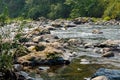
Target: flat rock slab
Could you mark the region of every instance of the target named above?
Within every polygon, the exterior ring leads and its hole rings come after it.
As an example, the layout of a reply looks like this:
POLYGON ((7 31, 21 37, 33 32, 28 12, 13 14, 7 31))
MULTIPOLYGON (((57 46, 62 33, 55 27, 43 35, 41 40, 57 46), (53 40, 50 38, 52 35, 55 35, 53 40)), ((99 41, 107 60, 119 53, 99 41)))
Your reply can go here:
POLYGON ((98 76, 105 76, 110 80, 120 80, 120 70, 109 69, 101 68, 93 75, 92 79, 93 78, 94 78, 98 76))

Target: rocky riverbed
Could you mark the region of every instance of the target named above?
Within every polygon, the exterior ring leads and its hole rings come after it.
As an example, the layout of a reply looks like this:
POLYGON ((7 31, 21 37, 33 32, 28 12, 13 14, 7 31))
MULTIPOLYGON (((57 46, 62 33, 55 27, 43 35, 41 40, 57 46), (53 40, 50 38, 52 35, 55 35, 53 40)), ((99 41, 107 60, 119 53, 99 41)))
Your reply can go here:
MULTIPOLYGON (((21 75, 23 80, 24 79, 28 79, 49 80, 77 80, 90 79, 99 68, 104 68, 115 69, 119 70, 120 68, 120 64, 119 66, 120 60, 120 39, 119 35, 120 31, 119 21, 111 20, 112 21, 100 22, 92 22, 92 19, 77 18, 77 19, 71 21, 59 19, 54 21, 42 18, 38 21, 37 21, 25 22, 27 21, 12 23, 2 28, 1 29, 1 34, 5 33, 8 28, 9 32, 9 38, 5 38, 3 42, 8 42, 13 40, 16 37, 20 36, 18 40, 18 43, 22 45, 22 49, 20 49, 20 53, 19 55, 19 50, 14 62, 14 66, 17 75, 21 75)), ((104 75, 106 77, 110 78, 108 76, 104 75)), ((99 76, 103 76, 103 75, 97 75, 99 76)))

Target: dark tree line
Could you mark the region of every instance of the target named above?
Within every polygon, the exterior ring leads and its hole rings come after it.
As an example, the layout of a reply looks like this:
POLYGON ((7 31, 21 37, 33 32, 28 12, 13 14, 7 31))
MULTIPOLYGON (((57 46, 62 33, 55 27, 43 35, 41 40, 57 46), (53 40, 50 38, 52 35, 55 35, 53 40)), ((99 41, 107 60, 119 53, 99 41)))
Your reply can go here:
POLYGON ((13 18, 17 17, 21 17, 28 18, 37 19, 37 18, 42 16, 48 18, 52 19, 61 18, 67 18, 84 17, 105 17, 103 18, 107 17, 111 18, 120 19, 120 0, 0 0, 0 13, 2 14, 4 11, 5 7, 9 7, 8 8, 9 17, 13 18))

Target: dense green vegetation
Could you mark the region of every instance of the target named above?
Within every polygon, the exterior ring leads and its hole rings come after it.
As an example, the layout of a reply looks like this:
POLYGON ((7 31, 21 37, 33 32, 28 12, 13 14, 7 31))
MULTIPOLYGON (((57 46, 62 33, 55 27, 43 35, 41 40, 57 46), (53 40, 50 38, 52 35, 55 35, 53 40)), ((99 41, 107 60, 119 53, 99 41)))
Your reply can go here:
POLYGON ((86 16, 84 17, 103 17, 103 18, 107 17, 111 18, 120 19, 120 0, 0 0, 0 11, 1 15, 7 5, 8 9, 9 15, 11 18, 20 17, 36 19, 39 17, 43 16, 47 18, 53 19, 60 18, 69 18, 82 17, 86 16))

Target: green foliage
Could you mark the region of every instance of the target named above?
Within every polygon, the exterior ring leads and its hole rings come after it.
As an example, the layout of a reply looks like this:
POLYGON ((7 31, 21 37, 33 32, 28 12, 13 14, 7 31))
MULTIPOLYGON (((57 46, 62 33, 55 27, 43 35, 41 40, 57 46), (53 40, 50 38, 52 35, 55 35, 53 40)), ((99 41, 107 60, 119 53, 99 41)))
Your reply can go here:
POLYGON ((23 16, 27 18, 31 18, 36 19, 39 17, 44 16, 46 16, 49 11, 49 9, 50 5, 49 7, 50 1, 48 0, 26 0, 26 4, 24 8, 23 14, 25 14, 23 16))
POLYGON ((118 19, 120 19, 120 1, 118 0, 0 0, 0 13, 1 15, 4 11, 4 7, 7 6, 8 8, 8 12, 10 16, 10 17, 14 18, 18 17, 31 18, 36 20, 37 19, 42 16, 48 18, 52 19, 61 18, 68 18, 85 17, 104 17, 102 18, 108 17, 118 19))
POLYGON ((54 19, 61 18, 65 18, 69 16, 68 13, 69 15, 69 10, 67 9, 70 9, 63 4, 59 3, 55 4, 52 4, 51 6, 50 13, 48 15, 49 18, 54 19))
POLYGON ((105 4, 103 0, 66 0, 66 4, 71 6, 72 8, 70 15, 72 18, 83 16, 92 17, 101 17, 103 13, 104 9, 104 4, 105 4))
POLYGON ((108 16, 104 17, 105 22, 106 21, 109 21, 111 18, 108 16))
POLYGON ((6 24, 8 19, 9 19, 8 8, 6 7, 4 7, 4 11, 3 12, 0 16, 0 20, 1 26, 5 25, 6 24))
MULTIPOLYGON (((5 80, 3 79, 1 79, 1 78, 2 77, 8 75, 7 76, 9 75, 7 74, 9 74, 10 78, 12 76, 11 73, 13 71, 13 62, 15 61, 16 57, 27 54, 28 53, 26 48, 20 44, 19 45, 18 41, 21 35, 17 35, 13 41, 8 41, 10 40, 10 36, 9 33, 10 33, 9 29, 4 33, 3 29, 1 28, 0 29, 2 30, 0 30, 2 34, 1 36, 0 34, 0 71, 2 76, 1 76, 0 79, 0 80, 5 80), (9 73, 7 72, 11 72, 9 73)), ((4 20, 2 21, 6 21, 6 19, 5 19, 7 14, 2 14, 4 15, 2 19, 4 20)), ((24 21, 21 25, 21 27, 24 26, 25 22, 24 21)), ((2 27, 6 24, 4 24, 1 26, 2 27)), ((21 28, 20 30, 22 30, 21 28)), ((13 79, 9 79, 11 80, 13 79)), ((8 78, 7 79, 9 80, 8 78)))
POLYGON ((8 51, 4 51, 1 55, 0 53, 0 70, 4 71, 11 70, 12 70, 13 64, 13 58, 12 54, 8 51))
POLYGON ((4 71, 3 72, 8 70, 12 70, 13 60, 13 55, 10 49, 12 49, 12 44, 8 42, 4 42, 2 41, 3 39, 1 35, 0 42, 0 71, 4 71))
POLYGON ((47 59, 56 59, 62 54, 60 53, 54 52, 56 53, 51 53, 47 55, 47 59))
POLYGON ((120 1, 118 0, 113 0, 115 1, 111 0, 109 2, 108 0, 108 5, 105 11, 104 12, 103 18, 104 17, 106 17, 107 16, 113 19, 120 19, 120 1))
POLYGON ((18 45, 14 52, 14 56, 17 58, 18 57, 23 56, 28 54, 28 52, 27 48, 22 45, 18 45))

